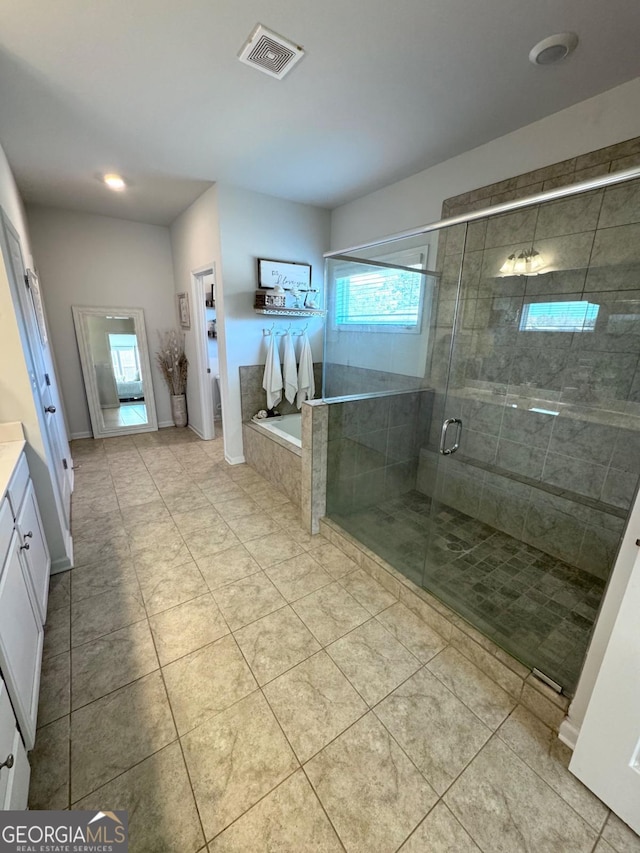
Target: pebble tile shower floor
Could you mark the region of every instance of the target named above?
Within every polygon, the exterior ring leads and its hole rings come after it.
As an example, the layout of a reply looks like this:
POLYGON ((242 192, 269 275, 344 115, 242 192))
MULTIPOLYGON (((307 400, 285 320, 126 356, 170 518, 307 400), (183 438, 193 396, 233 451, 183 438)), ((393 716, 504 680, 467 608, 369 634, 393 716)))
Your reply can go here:
POLYGON ((322 536, 310 536, 298 525, 296 508, 246 465, 226 465, 220 439, 205 444, 187 430, 169 430, 127 438, 73 443, 77 483, 72 506, 77 567, 52 578, 36 747, 32 755, 31 808, 128 808, 131 853, 290 853, 356 851, 419 853, 518 851, 553 853, 638 853, 640 840, 566 770, 569 752, 549 729, 322 536))
POLYGON ((425 587, 464 616, 498 644, 530 666, 535 666, 555 680, 570 696, 575 689, 606 583, 587 572, 571 566, 454 509, 441 505, 431 518, 432 504, 430 497, 414 490, 390 502, 347 515, 333 516, 338 523, 419 584, 425 587), (433 540, 429 540, 430 523, 434 530, 433 540))

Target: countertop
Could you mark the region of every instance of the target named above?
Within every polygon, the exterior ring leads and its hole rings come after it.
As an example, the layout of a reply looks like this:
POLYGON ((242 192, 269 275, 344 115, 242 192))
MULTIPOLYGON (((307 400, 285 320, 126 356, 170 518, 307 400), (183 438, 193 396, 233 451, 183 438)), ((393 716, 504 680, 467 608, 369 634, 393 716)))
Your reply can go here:
POLYGON ((26 443, 24 437, 23 427, 20 422, 0 424, 0 500, 2 500, 6 494, 8 486, 20 456, 24 449, 26 443))

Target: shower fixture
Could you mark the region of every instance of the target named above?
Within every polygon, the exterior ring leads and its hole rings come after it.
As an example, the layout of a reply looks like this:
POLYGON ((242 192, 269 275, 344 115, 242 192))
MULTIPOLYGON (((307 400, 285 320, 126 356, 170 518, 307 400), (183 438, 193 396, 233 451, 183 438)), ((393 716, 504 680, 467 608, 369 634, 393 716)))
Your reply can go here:
POLYGON ((519 254, 511 253, 500 268, 499 272, 501 276, 531 276, 540 274, 547 265, 542 255, 535 249, 523 250, 519 254))

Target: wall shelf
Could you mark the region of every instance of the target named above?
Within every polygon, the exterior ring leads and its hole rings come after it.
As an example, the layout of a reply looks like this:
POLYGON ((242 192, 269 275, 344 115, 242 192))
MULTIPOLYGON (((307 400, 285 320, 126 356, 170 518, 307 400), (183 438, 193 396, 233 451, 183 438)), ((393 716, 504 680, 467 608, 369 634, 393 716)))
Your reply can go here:
POLYGON ((254 311, 259 314, 278 316, 301 317, 324 317, 327 312, 321 309, 299 308, 254 308, 254 311))

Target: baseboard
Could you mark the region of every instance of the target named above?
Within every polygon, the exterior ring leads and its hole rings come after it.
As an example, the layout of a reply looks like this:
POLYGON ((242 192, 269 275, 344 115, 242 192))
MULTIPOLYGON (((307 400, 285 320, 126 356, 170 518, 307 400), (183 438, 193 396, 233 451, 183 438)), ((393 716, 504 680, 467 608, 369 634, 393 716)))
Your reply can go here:
POLYGON ((236 457, 230 457, 225 454, 225 459, 229 464, 234 465, 245 463, 245 459, 244 455, 236 457))
POLYGON ((572 750, 576 749, 575 748, 580 731, 580 729, 568 716, 564 719, 559 728, 558 737, 564 744, 572 750))
POLYGON ((72 560, 68 557, 63 557, 51 562, 50 573, 52 575, 67 571, 72 568, 72 560))
POLYGON ((70 433, 70 440, 76 440, 88 438, 92 438, 94 434, 90 431, 81 431, 83 432, 70 433))

